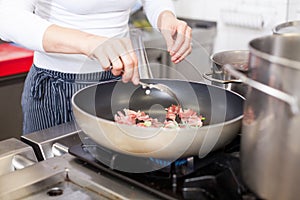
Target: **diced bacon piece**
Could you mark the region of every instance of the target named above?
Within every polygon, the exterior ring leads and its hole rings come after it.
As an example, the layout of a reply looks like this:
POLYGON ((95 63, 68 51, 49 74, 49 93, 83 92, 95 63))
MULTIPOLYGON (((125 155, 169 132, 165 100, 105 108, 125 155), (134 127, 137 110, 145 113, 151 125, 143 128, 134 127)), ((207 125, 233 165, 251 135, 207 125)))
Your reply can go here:
POLYGON ((166 109, 166 119, 164 123, 163 124, 156 119, 151 118, 151 117, 144 112, 139 111, 135 111, 128 109, 124 109, 124 115, 122 112, 118 111, 114 118, 117 123, 131 125, 135 125, 141 127, 157 127, 174 128, 181 127, 179 128, 192 127, 201 127, 203 124, 203 120, 202 115, 198 115, 195 111, 191 109, 188 109, 182 110, 181 106, 173 105, 167 108, 166 109))
POLYGON ((164 126, 166 128, 177 128, 178 126, 177 122, 175 121, 170 121, 172 120, 168 121, 165 121, 164 126))
POLYGON ((196 112, 190 109, 188 109, 184 110, 184 111, 179 113, 179 116, 182 118, 187 118, 192 116, 196 116, 198 114, 196 112))
POLYGON ((166 119, 169 119, 174 121, 176 118, 176 114, 172 113, 167 113, 166 115, 166 119))

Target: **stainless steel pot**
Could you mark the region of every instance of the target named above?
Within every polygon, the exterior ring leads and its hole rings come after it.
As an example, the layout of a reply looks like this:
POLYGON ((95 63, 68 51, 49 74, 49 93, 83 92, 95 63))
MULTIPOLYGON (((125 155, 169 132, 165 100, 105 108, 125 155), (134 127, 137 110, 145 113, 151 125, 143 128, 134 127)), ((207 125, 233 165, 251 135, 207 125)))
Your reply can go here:
POLYGON ((244 117, 242 125, 241 157, 242 173, 244 180, 249 187, 263 199, 282 200, 295 199, 299 199, 300 193, 299 187, 300 183, 300 176, 299 172, 300 162, 300 137, 299 133, 300 127, 299 101, 300 93, 300 35, 271 35, 252 40, 249 44, 250 51, 249 68, 251 71, 249 78, 227 65, 225 67, 230 73, 239 78, 245 83, 250 85, 244 106, 244 117))
POLYGON ((210 80, 213 85, 216 85, 221 87, 238 93, 242 95, 243 97, 246 94, 248 86, 242 83, 242 81, 233 77, 232 76, 232 75, 228 73, 224 70, 224 66, 225 64, 229 64, 238 70, 246 75, 247 75, 248 71, 248 67, 249 51, 247 50, 228 50, 230 51, 225 51, 214 53, 210 58, 212 62, 212 72, 206 73, 203 74, 203 77, 208 80, 210 80))
POLYGON ((300 21, 287 21, 289 22, 282 23, 276 26, 272 29, 274 35, 275 34, 281 34, 279 35, 286 34, 284 35, 288 34, 291 35, 300 34, 300 21))

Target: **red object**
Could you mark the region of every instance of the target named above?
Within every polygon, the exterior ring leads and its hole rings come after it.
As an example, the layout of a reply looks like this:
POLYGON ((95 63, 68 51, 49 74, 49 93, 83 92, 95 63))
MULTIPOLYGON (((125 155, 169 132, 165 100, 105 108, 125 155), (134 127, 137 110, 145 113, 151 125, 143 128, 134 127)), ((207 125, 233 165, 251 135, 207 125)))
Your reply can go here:
POLYGON ((28 72, 33 62, 33 51, 20 47, 10 43, 2 43, 4 44, 0 44, 0 77, 13 75, 28 72))

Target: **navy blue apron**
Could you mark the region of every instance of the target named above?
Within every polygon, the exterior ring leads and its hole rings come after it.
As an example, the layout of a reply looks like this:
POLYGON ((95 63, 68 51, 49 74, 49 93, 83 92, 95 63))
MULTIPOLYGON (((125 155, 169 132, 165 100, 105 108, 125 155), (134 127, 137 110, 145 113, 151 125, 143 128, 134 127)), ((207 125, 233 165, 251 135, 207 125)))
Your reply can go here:
POLYGON ((22 97, 23 123, 23 134, 26 134, 44 129, 74 120, 71 105, 71 100, 72 96, 76 91, 96 82, 105 81, 121 78, 115 76, 109 71, 81 74, 65 73, 39 68, 33 65, 30 70, 25 81, 22 97))

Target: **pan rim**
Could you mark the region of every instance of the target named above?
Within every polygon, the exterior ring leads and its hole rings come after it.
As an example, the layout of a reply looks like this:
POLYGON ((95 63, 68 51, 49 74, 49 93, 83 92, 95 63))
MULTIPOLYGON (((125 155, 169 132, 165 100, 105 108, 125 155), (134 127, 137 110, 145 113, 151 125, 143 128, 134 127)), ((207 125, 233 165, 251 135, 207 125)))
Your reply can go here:
MULTIPOLYGON (((109 81, 101 82, 90 85, 81 89, 74 93, 71 100, 72 106, 74 108, 75 108, 82 113, 93 119, 113 125, 120 125, 124 126, 133 127, 132 125, 120 124, 114 121, 109 120, 98 117, 87 112, 82 109, 77 105, 75 103, 75 99, 78 94, 79 93, 83 90, 90 87, 94 87, 94 86, 108 83, 113 82, 120 81, 122 80, 111 80, 109 81)), ((176 127, 178 128, 174 128, 156 127, 158 128, 152 127, 144 127, 134 126, 134 127, 139 129, 144 130, 145 128, 155 130, 162 129, 167 132, 169 131, 189 129, 208 129, 214 127, 224 126, 238 121, 242 119, 244 115, 243 116, 243 111, 242 114, 230 120, 214 124, 204 125, 200 127, 194 127, 182 128, 176 127)), ((224 89, 217 86, 211 85, 209 85, 205 83, 194 81, 187 81, 190 83, 200 84, 215 88, 222 89, 239 97, 244 101, 245 99, 243 96, 233 91, 227 90, 224 89)), ((161 79, 150 79, 153 80, 166 80, 170 81, 174 80, 176 81, 187 82, 183 80, 171 79, 165 79, 159 78, 161 79)), ((75 116, 75 120, 76 122, 76 118, 75 116)))

